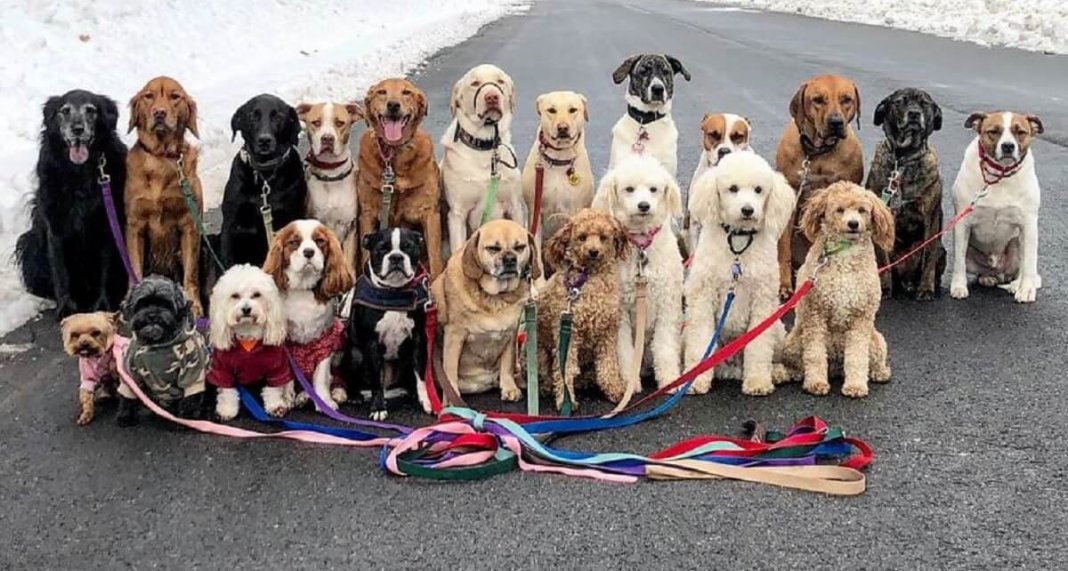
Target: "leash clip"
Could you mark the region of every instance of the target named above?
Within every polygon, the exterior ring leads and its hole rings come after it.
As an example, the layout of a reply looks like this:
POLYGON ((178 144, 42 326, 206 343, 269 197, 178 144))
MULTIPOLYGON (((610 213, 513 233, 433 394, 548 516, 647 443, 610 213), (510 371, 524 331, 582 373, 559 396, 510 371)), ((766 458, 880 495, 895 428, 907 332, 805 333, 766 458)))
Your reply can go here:
POLYGON ((803 193, 808 181, 808 179, 810 172, 810 160, 807 155, 801 164, 802 168, 799 172, 800 177, 801 175, 801 180, 798 187, 797 193, 800 195, 803 193))
POLYGON ((98 182, 102 184, 110 182, 111 178, 105 171, 105 168, 107 164, 106 156, 102 154, 98 163, 98 168, 100 175, 98 182))
POLYGON ((637 141, 632 145, 632 149, 635 153, 642 154, 644 151, 644 144, 650 137, 643 123, 639 125, 637 141))

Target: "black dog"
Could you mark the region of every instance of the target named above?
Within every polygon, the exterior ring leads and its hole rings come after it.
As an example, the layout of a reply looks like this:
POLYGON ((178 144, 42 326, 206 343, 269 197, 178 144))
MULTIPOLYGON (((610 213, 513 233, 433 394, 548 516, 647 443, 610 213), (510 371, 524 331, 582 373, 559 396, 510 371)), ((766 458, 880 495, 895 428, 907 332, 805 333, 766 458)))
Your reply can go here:
MULTIPOLYGON (((691 78, 690 74, 678 59, 670 55, 650 54, 640 54, 629 57, 613 72, 612 77, 615 84, 620 84, 629 77, 628 95, 638 98, 643 103, 650 106, 657 106, 669 102, 673 96, 674 75, 681 74, 688 82, 691 78)), ((649 122, 635 118, 642 123, 649 122)))
POLYGON ((101 168, 108 175, 120 232, 124 232, 125 224, 123 192, 126 178, 126 148, 116 132, 118 109, 115 102, 107 97, 75 89, 62 96, 49 98, 43 109, 43 128, 36 172, 40 184, 33 200, 31 228, 17 239, 16 252, 25 286, 31 294, 56 301, 58 318, 62 318, 74 313, 118 309, 127 288, 128 278, 110 230, 101 190, 101 168))
POLYGON ((275 231, 293 221, 305 217, 307 190, 302 161, 296 149, 301 129, 296 110, 274 95, 262 94, 249 100, 236 111, 230 121, 234 137, 240 131, 244 141, 244 147, 233 160, 222 203, 221 253, 222 261, 227 267, 242 263, 262 265, 268 250, 265 226, 261 209, 264 191, 275 231))
POLYGON ((369 254, 369 260, 355 286, 348 325, 347 348, 343 355, 342 366, 348 379, 362 376, 350 394, 360 394, 361 389, 371 390, 371 419, 382 420, 388 416, 385 392, 387 388, 404 387, 411 396, 413 387, 424 409, 430 409, 421 378, 427 362, 425 325, 426 321, 425 306, 429 299, 426 276, 417 270, 418 260, 422 259, 424 244, 421 234, 411 230, 395 228, 383 230, 364 236, 362 245, 369 254))
MULTIPOLYGON (((132 336, 125 357, 126 370, 155 403, 186 418, 203 418, 206 410, 205 393, 205 379, 208 362, 208 352, 206 342, 195 326, 190 302, 176 283, 164 277, 153 275, 146 278, 132 289, 122 307, 122 317, 132 336)), ((120 403, 117 421, 122 427, 137 423, 138 400, 123 398, 120 403)))
MULTIPOLYGON (((883 196, 894 215, 896 229, 894 250, 889 257, 896 259, 942 229, 943 217, 942 203, 943 189, 936 152, 928 143, 929 136, 942 127, 942 111, 929 94, 919 89, 905 88, 894 92, 879 103, 874 112, 874 125, 883 127, 886 138, 877 146, 866 182, 867 188, 883 196), (890 183, 896 169, 898 173, 896 181, 890 183)), ((889 296, 896 292, 903 292, 923 301, 933 299, 939 292, 939 287, 946 264, 946 250, 940 240, 936 240, 917 255, 882 276, 883 296, 889 296)), ((882 264, 888 261, 887 254, 880 252, 882 264)))

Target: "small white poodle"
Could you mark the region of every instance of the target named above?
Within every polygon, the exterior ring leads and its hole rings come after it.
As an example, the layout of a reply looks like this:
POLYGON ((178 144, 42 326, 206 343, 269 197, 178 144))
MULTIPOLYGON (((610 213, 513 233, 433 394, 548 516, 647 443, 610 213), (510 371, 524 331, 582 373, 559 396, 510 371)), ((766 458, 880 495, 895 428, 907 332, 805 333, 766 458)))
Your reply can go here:
POLYGON ((293 379, 284 348, 286 333, 286 320, 280 295, 272 277, 259 268, 248 264, 232 266, 217 282, 211 294, 210 317, 210 342, 214 350, 207 381, 218 388, 216 412, 220 420, 230 420, 237 416, 239 409, 238 385, 261 387, 264 407, 269 414, 277 417, 284 416, 292 406, 294 395, 293 379))
POLYGON ((610 212, 623 226, 633 247, 627 259, 620 264, 622 308, 618 338, 619 365, 628 383, 634 383, 635 392, 640 391, 640 378, 632 378, 636 281, 640 270, 648 285, 646 336, 643 366, 651 361, 658 386, 669 384, 680 376, 682 349, 681 333, 684 271, 682 255, 670 220, 681 215, 681 194, 676 180, 652 154, 627 156, 602 178, 592 203, 592 208, 610 212))
MULTIPOLYGON (((685 335, 686 368, 694 367, 702 358, 709 343, 729 291, 734 287, 735 298, 719 341, 722 345, 739 336, 773 313, 778 307, 777 245, 780 235, 789 223, 796 197, 785 178, 756 153, 731 153, 698 179, 690 191, 689 210, 705 230, 701 235, 685 286, 688 317, 685 335)), ((746 347, 740 359, 736 357, 697 378, 691 387, 692 393, 703 394, 710 390, 713 377, 741 380, 743 393, 750 395, 768 395, 774 390, 773 373, 781 378, 785 372, 779 363, 785 331, 780 321, 746 347)))

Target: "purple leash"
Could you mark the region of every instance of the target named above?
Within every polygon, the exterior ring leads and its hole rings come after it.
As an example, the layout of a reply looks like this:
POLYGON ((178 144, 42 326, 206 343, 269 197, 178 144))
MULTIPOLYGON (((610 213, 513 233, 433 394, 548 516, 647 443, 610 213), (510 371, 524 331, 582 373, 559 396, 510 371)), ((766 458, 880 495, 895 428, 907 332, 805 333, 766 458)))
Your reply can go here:
POLYGON ((106 162, 106 157, 101 155, 98 165, 100 176, 98 180, 101 188, 105 208, 112 236, 128 276, 129 282, 133 284, 139 283, 140 279, 134 271, 132 265, 122 231, 120 227, 111 187, 109 175, 105 172, 106 162))

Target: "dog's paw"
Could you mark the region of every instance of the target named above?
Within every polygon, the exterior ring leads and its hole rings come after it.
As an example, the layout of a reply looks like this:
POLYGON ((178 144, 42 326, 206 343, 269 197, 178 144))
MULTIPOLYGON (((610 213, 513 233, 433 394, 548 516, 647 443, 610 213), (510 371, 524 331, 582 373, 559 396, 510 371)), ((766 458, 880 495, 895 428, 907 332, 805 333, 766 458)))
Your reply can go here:
MULTIPOLYGON (((328 395, 326 398, 322 398, 323 403, 328 408, 335 411, 339 408, 337 403, 331 398, 328 395)), ((318 404, 316 406, 317 410, 322 411, 318 404)))
POLYGON ((777 385, 791 382, 796 380, 792 375, 790 370, 782 364, 774 364, 772 370, 772 384, 777 385))
POLYGON ((265 410, 269 416, 276 418, 280 418, 286 416, 290 409, 284 402, 279 403, 275 403, 271 405, 265 406, 265 410))
POLYGON ((523 394, 521 390, 517 387, 513 386, 514 387, 501 387, 501 400, 507 402, 517 402, 522 398, 523 394))
POLYGON ((713 379, 713 374, 711 371, 698 377, 690 386, 686 394, 695 395, 701 395, 706 394, 711 390, 713 379))
POLYGON ((982 275, 977 278, 977 283, 984 287, 994 287, 998 285, 998 277, 991 275, 982 275))
POLYGON ((802 387, 805 392, 817 396, 824 396, 828 394, 830 389, 830 385, 828 381, 824 379, 825 380, 811 381, 807 380, 804 382, 802 387))
POLYGON ((187 419, 199 420, 203 418, 204 414, 204 392, 184 398, 178 403, 177 416, 187 419))
POLYGON ((871 381, 877 383, 887 383, 891 381, 891 370, 888 366, 881 368, 877 369, 873 368, 871 375, 871 381))
POLYGON ((379 422, 384 421, 388 418, 388 410, 384 409, 379 410, 372 410, 369 416, 370 420, 379 422))
POLYGON ((919 290, 914 294, 914 299, 919 302, 924 302, 933 301, 936 297, 935 291, 925 290, 919 290))
POLYGON ((344 403, 348 401, 348 394, 346 389, 342 387, 335 387, 330 390, 330 395, 334 402, 340 404, 344 403))
POLYGON ((297 408, 304 407, 311 400, 306 392, 301 391, 292 397, 292 407, 297 408))
MULTIPOLYGON (((563 408, 564 398, 563 393, 561 393, 555 396, 555 401, 556 408, 559 412, 563 408)), ((578 411, 579 404, 576 400, 572 399, 571 404, 572 412, 578 411)))
POLYGON ((216 406, 216 416, 222 421, 228 421, 233 420, 238 415, 239 407, 235 404, 219 402, 216 406))
POLYGON ((78 425, 83 426, 87 425, 93 421, 94 415, 94 410, 82 410, 76 422, 78 425))
POLYGON ((1020 279, 1011 283, 1016 284, 1014 293, 1015 295, 1015 301, 1018 303, 1032 303, 1036 301, 1037 293, 1037 289, 1033 280, 1029 279, 1020 279))
POLYGON ((187 295, 191 298, 190 301, 190 309, 194 317, 198 318, 204 316, 203 308, 197 296, 187 295))
POLYGON ((742 385, 742 393, 749 396, 766 396, 772 394, 776 390, 771 378, 766 379, 752 380, 745 380, 742 385))
POLYGON ((951 285, 950 294, 953 299, 965 299, 969 297, 969 290, 965 279, 960 281, 954 279, 951 285))
POLYGON ((780 302, 785 303, 794 293, 793 287, 787 286, 780 286, 779 291, 779 296, 780 302))
POLYGON ((862 398, 868 396, 868 387, 866 383, 845 383, 842 388, 842 394, 851 398, 862 398))

